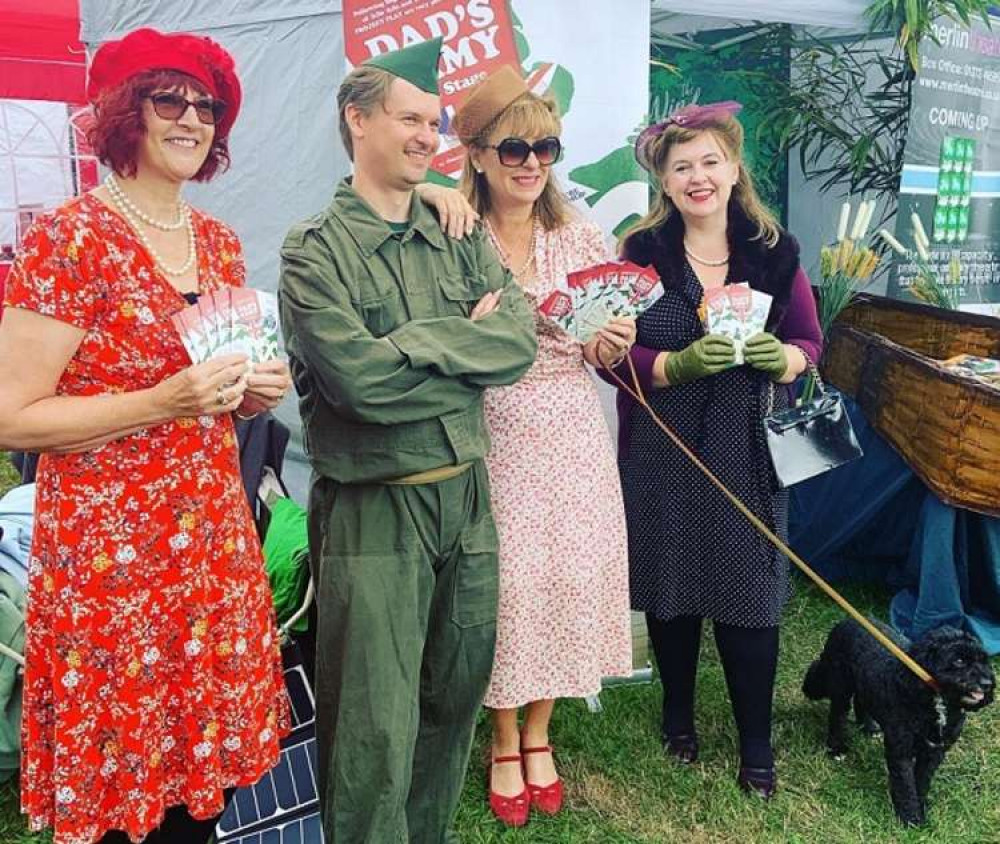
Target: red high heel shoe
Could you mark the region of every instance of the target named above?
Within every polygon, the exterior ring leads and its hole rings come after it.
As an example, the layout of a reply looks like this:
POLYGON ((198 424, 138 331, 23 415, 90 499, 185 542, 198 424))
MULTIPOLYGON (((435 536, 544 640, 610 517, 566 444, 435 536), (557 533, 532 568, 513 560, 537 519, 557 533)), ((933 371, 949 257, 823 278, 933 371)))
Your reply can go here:
POLYGON ((493 758, 487 766, 487 786, 489 797, 489 806, 492 812, 504 825, 512 827, 520 827, 526 824, 530 813, 530 803, 529 792, 527 788, 517 795, 510 797, 498 794, 492 790, 491 772, 493 765, 514 762, 521 763, 521 754, 512 755, 493 758))
MULTIPOLYGON (((561 778, 557 778, 554 782, 546 786, 539 786, 526 781, 526 788, 530 796, 531 805, 544 814, 555 815, 561 810, 564 798, 564 790, 561 778)), ((521 749, 522 754, 537 753, 553 753, 552 747, 548 745, 521 749)))

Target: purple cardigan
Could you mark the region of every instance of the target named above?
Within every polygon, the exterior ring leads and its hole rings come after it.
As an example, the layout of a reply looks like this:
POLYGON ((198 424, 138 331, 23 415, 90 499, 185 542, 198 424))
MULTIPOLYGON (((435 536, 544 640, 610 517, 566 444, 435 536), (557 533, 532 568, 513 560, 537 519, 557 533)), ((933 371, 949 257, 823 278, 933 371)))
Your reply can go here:
MULTIPOLYGON (((810 281, 803 269, 799 268, 793 280, 786 310, 781 321, 777 327, 776 334, 782 342, 799 346, 812 362, 818 363, 823 350, 823 340, 810 281)), ((635 344, 629 353, 643 392, 647 393, 654 389, 652 383, 653 367, 656 357, 663 351, 635 344)), ((618 420, 618 454, 624 454, 627 450, 629 432, 629 417, 634 401, 626 392, 619 389, 616 400, 618 420)), ((627 363, 624 361, 612 370, 626 384, 631 384, 631 373, 627 363)), ((617 388, 619 383, 605 370, 600 368, 596 371, 601 378, 617 388)))

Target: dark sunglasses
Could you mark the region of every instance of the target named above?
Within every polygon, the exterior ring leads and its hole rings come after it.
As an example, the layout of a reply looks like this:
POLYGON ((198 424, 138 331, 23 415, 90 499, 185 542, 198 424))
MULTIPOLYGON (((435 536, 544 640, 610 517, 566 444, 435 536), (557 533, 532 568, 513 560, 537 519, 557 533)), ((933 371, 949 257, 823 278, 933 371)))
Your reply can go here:
POLYGON ((192 101, 177 93, 169 92, 161 92, 149 96, 155 112, 161 119, 170 120, 177 120, 187 111, 188 107, 193 107, 198 119, 202 124, 215 125, 225 112, 225 102, 209 98, 202 98, 192 101))
POLYGON ((549 166, 557 162, 561 155, 562 150, 561 141, 556 137, 545 137, 530 145, 525 139, 511 137, 503 140, 498 145, 487 145, 487 148, 496 150, 501 165, 508 167, 518 167, 526 163, 531 153, 534 153, 540 165, 549 166))

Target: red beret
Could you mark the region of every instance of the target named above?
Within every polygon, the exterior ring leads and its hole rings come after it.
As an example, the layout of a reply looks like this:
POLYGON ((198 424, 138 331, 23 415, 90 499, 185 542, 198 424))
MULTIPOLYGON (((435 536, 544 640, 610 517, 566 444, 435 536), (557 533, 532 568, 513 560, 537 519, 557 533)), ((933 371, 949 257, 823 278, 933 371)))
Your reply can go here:
POLYGON ((221 138, 227 136, 238 114, 241 102, 241 89, 231 54, 209 37, 186 34, 165 34, 151 28, 141 28, 130 33, 121 39, 104 43, 96 52, 90 65, 87 92, 88 99, 93 103, 104 92, 121 84, 134 75, 151 70, 175 70, 189 75, 201 82, 212 95, 226 104, 225 112, 217 125, 217 132, 221 138))

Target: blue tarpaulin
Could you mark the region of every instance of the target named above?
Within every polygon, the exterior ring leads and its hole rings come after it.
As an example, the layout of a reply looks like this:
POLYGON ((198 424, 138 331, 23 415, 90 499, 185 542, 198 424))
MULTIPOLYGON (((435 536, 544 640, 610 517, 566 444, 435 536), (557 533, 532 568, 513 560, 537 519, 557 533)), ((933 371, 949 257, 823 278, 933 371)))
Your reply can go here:
POLYGON ((891 624, 912 639, 936 627, 947 624, 969 630, 979 636, 990 654, 1000 653, 1000 520, 945 504, 929 490, 885 440, 874 431, 856 404, 844 398, 865 457, 792 488, 789 538, 794 549, 829 581, 859 580, 880 582, 899 590, 891 603, 891 624))

